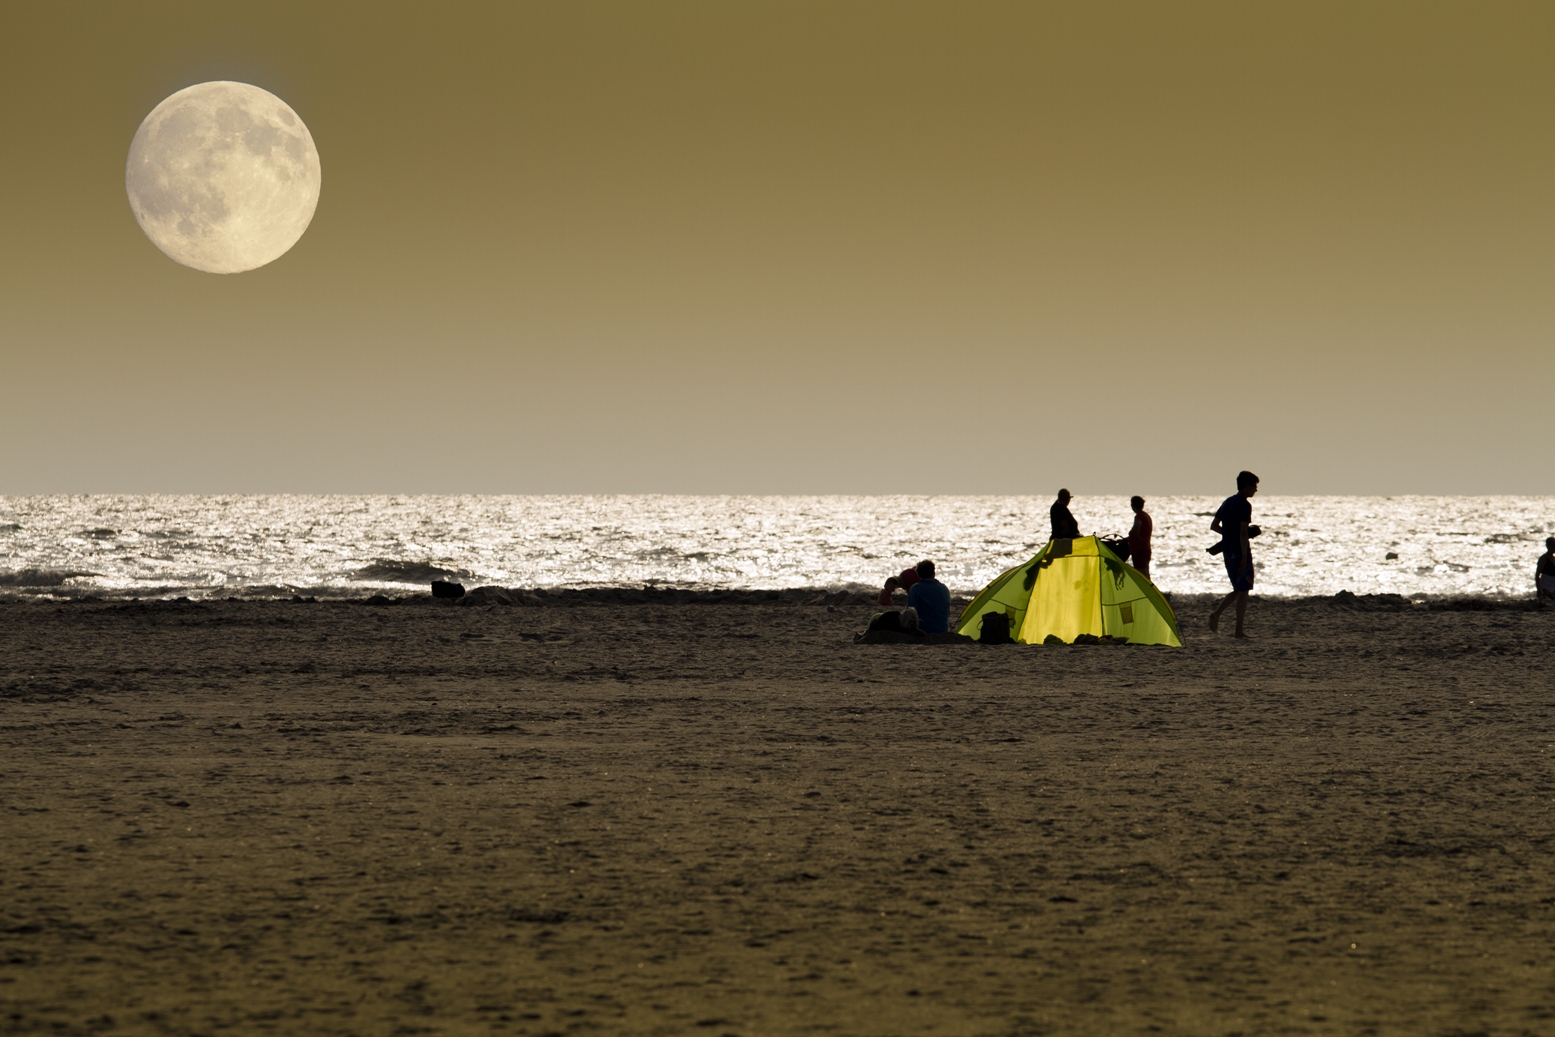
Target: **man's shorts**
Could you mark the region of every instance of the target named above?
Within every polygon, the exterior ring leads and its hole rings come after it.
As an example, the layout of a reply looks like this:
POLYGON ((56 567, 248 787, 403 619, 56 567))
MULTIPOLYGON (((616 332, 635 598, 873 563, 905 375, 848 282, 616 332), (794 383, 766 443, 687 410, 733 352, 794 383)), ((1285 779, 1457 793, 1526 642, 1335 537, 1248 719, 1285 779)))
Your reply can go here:
POLYGON ((1226 552, 1223 556, 1228 576, 1234 591, 1251 591, 1253 587, 1253 572, 1250 566, 1244 570, 1241 558, 1226 552))

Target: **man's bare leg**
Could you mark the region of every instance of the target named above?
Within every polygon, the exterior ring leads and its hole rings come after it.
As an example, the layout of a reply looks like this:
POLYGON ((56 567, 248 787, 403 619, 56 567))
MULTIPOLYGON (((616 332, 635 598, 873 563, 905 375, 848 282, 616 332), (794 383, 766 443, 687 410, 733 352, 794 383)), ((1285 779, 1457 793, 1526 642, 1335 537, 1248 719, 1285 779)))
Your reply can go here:
MULTIPOLYGON (((1219 618, 1224 611, 1241 592, 1237 591, 1233 591, 1225 597, 1212 613, 1209 618, 1209 627, 1213 633, 1218 631, 1219 618)), ((1245 611, 1245 603, 1243 607, 1245 611)))
POLYGON ((1237 591, 1236 623, 1234 637, 1246 639, 1247 635, 1244 630, 1244 622, 1248 604, 1248 591, 1237 591))

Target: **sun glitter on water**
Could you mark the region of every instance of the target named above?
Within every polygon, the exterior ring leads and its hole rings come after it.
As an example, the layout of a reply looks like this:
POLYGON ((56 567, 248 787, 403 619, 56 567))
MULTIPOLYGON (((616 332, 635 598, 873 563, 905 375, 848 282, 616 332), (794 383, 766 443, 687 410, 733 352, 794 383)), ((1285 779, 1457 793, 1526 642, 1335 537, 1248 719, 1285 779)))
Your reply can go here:
MULTIPOLYGON (((0 498, 0 595, 253 596, 305 593, 348 595, 424 588, 437 575, 508 586, 668 586, 698 588, 878 587, 884 577, 923 557, 937 560, 941 578, 957 593, 973 593, 1001 572, 1031 556, 1048 538, 1048 498, 1014 497, 329 496, 61 496, 0 498)), ((1533 567, 1555 515, 1555 499, 1544 497, 1260 497, 1255 499, 1255 518, 1267 532, 1257 543, 1260 595, 1279 596, 1356 593, 1528 595, 1533 567)), ((1204 549, 1216 539, 1207 527, 1219 497, 1159 497, 1148 501, 1157 526, 1152 572, 1163 591, 1216 594, 1224 589, 1223 568, 1204 549)), ((1079 497, 1072 506, 1084 532, 1126 532, 1131 517, 1125 497, 1079 497)))

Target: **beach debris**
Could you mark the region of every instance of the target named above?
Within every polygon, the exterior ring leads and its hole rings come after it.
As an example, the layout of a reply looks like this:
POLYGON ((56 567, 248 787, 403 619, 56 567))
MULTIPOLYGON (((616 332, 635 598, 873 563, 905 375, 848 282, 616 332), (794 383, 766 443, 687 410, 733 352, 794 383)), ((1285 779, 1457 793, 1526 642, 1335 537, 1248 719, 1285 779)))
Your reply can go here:
POLYGON ((430 585, 433 598, 452 599, 459 599, 465 596, 465 590, 462 584, 443 580, 433 580, 430 585))
POLYGON ((510 908, 507 914, 508 920, 512 921, 543 924, 558 924, 567 920, 571 914, 566 911, 547 909, 539 909, 535 910, 510 908))
POLYGON ((866 645, 887 644, 944 645, 953 644, 971 644, 976 643, 972 637, 951 632, 910 634, 887 630, 870 630, 854 634, 853 643, 866 645))
POLYGON ((499 605, 509 606, 514 604, 513 598, 505 588, 494 586, 481 586, 467 593, 458 602, 462 606, 499 605))

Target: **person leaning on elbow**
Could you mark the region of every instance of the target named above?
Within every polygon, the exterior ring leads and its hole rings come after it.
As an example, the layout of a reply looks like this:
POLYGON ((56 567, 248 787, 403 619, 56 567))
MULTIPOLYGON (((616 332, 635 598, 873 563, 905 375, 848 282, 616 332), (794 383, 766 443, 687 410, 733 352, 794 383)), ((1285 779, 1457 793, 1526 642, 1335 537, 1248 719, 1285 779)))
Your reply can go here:
POLYGON ((916 567, 907 567, 899 575, 888 577, 877 599, 878 604, 885 607, 893 605, 893 592, 898 589, 907 590, 910 594, 912 587, 920 580, 916 567))

